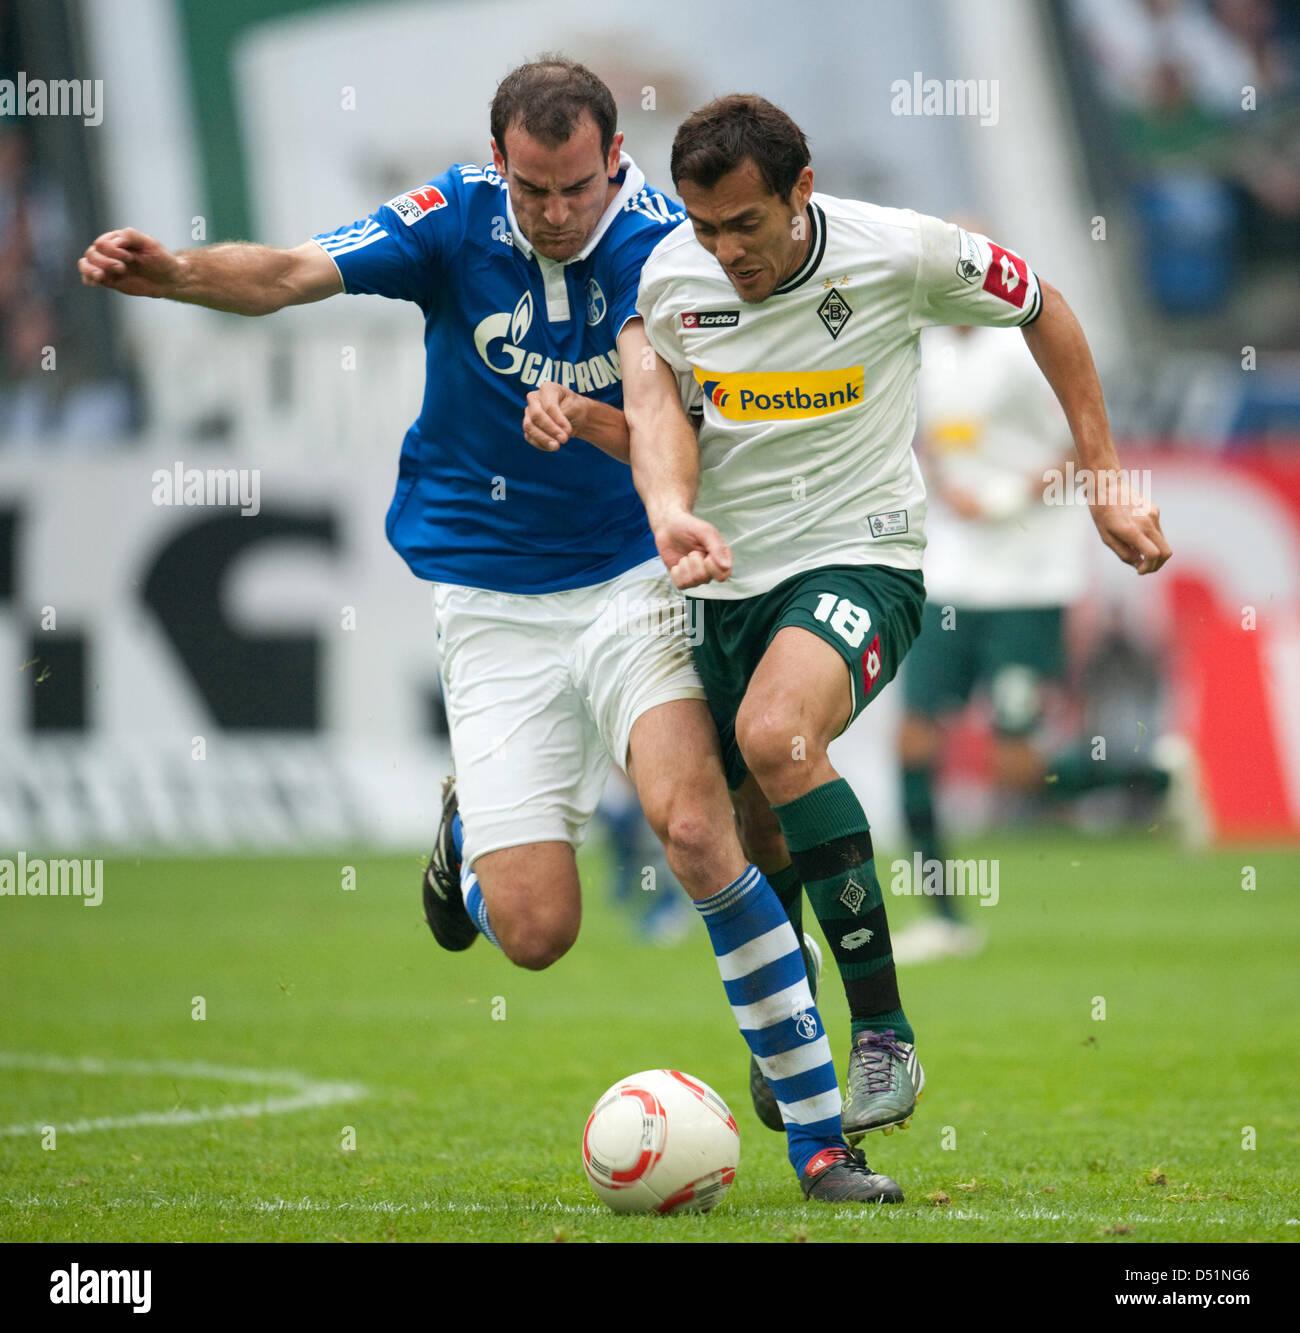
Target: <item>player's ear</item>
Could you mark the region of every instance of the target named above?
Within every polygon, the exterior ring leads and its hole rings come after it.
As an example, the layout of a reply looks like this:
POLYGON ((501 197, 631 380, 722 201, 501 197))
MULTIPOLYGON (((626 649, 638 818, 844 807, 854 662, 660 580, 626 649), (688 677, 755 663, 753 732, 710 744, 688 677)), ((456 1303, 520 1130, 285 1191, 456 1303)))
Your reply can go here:
POLYGON ((494 167, 498 174, 504 177, 506 173, 506 160, 503 151, 499 148, 496 140, 493 137, 490 142, 494 167))
POLYGON ((797 212, 807 206, 814 189, 814 180, 813 171, 810 166, 806 166, 801 172, 794 186, 794 201, 797 205, 797 212))
POLYGON ((610 152, 607 164, 607 175, 612 180, 618 175, 624 135, 620 132, 616 132, 612 139, 610 152))

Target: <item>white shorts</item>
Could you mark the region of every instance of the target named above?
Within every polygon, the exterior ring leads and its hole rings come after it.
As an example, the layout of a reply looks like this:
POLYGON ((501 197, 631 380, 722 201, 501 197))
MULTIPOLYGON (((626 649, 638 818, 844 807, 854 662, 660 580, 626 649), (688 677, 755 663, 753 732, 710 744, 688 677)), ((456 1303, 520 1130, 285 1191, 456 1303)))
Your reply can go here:
POLYGON ((546 594, 507 594, 450 584, 434 584, 433 595, 444 694, 464 829, 464 867, 488 852, 544 840, 580 844, 614 760, 625 767, 632 724, 647 710, 672 700, 705 698, 690 652, 690 611, 657 559, 595 586, 546 594))

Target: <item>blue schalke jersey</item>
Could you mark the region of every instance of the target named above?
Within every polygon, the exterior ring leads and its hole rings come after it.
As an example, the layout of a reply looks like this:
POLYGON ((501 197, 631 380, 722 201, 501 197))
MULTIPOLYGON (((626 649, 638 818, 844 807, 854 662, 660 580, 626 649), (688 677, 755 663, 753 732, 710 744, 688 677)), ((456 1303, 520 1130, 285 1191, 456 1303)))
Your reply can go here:
POLYGON ((412 300, 424 311, 427 378, 422 410, 403 441, 396 491, 386 519, 389 539, 416 575, 426 579, 512 593, 541 593, 594 585, 656 556, 655 545, 628 467, 583 440, 570 440, 555 454, 536 450, 521 435, 527 392, 549 379, 621 409, 622 383, 615 338, 624 323, 637 314, 635 305, 642 263, 662 238, 685 217, 676 204, 647 185, 641 171, 623 155, 619 190, 582 252, 563 264, 536 254, 516 223, 505 182, 490 166, 456 165, 422 187, 392 199, 367 219, 314 237, 339 268, 345 291, 412 300))

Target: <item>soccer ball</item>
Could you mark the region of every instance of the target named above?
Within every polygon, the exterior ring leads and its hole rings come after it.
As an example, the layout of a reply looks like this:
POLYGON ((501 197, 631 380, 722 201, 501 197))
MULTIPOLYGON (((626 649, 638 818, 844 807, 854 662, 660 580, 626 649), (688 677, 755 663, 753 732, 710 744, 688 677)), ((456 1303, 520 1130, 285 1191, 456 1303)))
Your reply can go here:
POLYGON ((736 1122, 724 1101, 704 1082, 677 1071, 660 1069, 631 1075, 612 1086, 598 1101, 586 1123, 582 1143, 584 1167, 593 1191, 617 1213, 707 1212, 721 1201, 735 1176, 739 1155, 739 1134, 736 1122))

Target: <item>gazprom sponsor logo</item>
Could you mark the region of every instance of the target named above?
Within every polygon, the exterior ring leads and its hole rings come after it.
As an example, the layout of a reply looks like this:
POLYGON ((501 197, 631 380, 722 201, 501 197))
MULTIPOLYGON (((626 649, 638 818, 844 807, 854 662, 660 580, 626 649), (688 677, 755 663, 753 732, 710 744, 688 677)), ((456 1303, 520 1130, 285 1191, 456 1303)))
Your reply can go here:
POLYGON ((734 421, 810 419, 860 406, 863 400, 864 384, 863 367, 857 366, 838 370, 795 372, 721 373, 694 370, 695 377, 705 395, 724 418, 734 421))
POLYGON ((525 290, 511 313, 500 312, 487 316, 476 327, 474 333, 475 348, 485 365, 498 374, 516 377, 527 387, 552 380, 585 395, 621 381, 621 368, 616 350, 574 362, 545 356, 522 345, 532 325, 534 310, 532 293, 525 290))
POLYGON ((518 343, 522 341, 531 327, 533 316, 533 305, 531 291, 525 291, 518 302, 510 320, 509 335, 511 343, 518 343))

